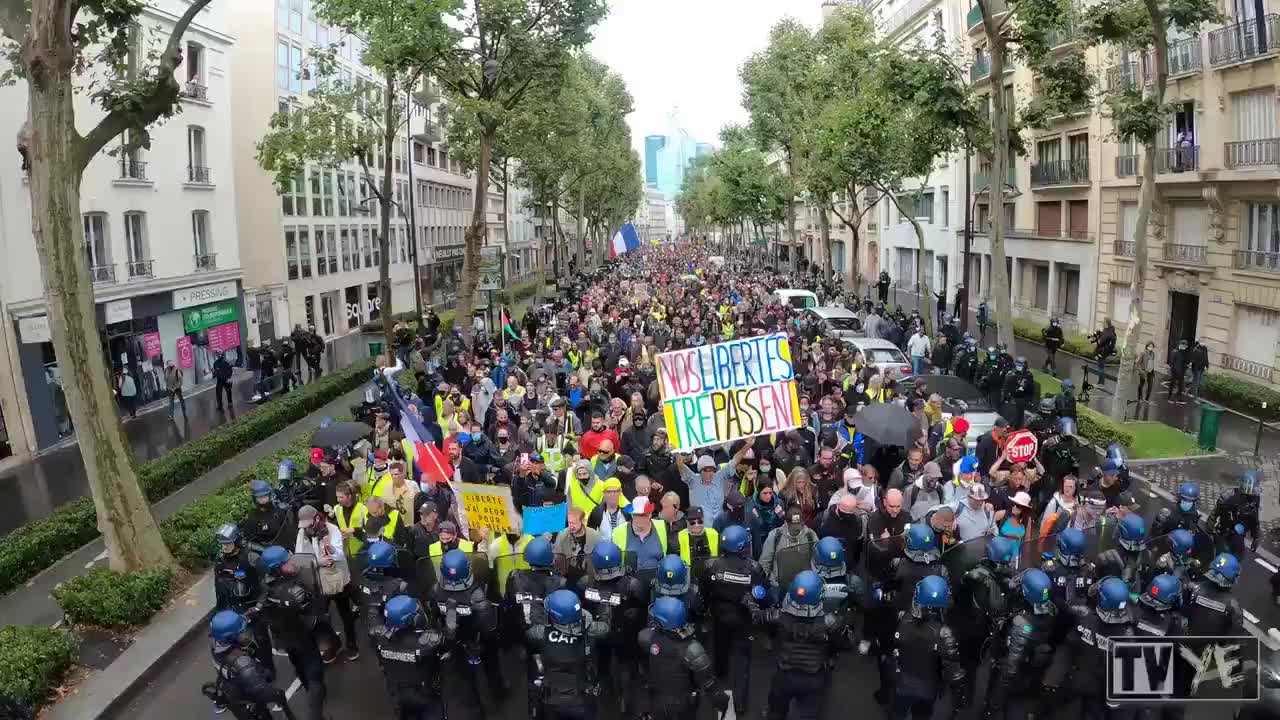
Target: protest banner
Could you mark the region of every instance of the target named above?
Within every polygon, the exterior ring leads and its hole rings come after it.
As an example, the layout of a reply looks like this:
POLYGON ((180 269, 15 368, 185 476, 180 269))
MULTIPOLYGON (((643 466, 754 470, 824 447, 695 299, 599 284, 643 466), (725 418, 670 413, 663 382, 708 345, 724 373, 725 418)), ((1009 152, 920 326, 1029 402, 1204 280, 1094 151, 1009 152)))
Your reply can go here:
POLYGON ((548 506, 530 506, 523 508, 522 515, 523 519, 522 530, 524 534, 535 535, 558 532, 567 528, 567 502, 556 505, 548 506))
POLYGON ((489 528, 495 533, 516 533, 518 515, 515 510, 509 487, 484 485, 468 483, 459 483, 463 511, 466 515, 465 524, 469 529, 489 528))
POLYGON ((787 335, 778 333, 663 353, 656 358, 665 424, 672 449, 685 451, 762 434, 794 429, 802 424, 795 378, 787 335))

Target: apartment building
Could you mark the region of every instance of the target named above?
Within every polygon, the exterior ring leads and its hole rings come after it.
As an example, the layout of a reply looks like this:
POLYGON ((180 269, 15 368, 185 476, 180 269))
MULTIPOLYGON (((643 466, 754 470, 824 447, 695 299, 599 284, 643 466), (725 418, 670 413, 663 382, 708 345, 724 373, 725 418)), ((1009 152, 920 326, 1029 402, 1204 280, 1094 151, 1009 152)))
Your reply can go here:
MULTIPOLYGON (((81 192, 86 261, 93 283, 102 350, 113 373, 128 373, 134 380, 142 403, 165 396, 163 370, 170 362, 183 371, 186 387, 212 382, 211 365, 219 352, 237 360, 244 331, 235 178, 231 172, 232 39, 225 11, 216 3, 199 14, 184 37, 184 63, 176 71, 182 87, 182 112, 150 130, 151 148, 105 152, 93 160, 84 173, 81 192)), ((27 455, 72 437, 76 431, 62 392, 63 378, 45 310, 44 282, 31 229, 31 204, 27 180, 16 157, 0 173, 0 217, 4 262, 1 296, 5 320, 0 327, 0 457, 27 455)), ((188 4, 179 0, 154 0, 140 16, 125 73, 140 72, 150 51, 159 49, 188 4)), ((11 138, 17 135, 27 117, 26 83, 0 88, 0 111, 11 138)), ((84 133, 104 116, 83 92, 75 98, 79 130, 84 133)))
MULTIPOLYGON (((245 300, 249 341, 265 343, 287 336, 295 325, 311 326, 332 342, 341 358, 358 350, 358 327, 381 318, 379 263, 380 208, 356 162, 337 169, 311 165, 281 193, 256 161, 256 148, 274 113, 300 107, 316 79, 310 68, 312 49, 337 44, 339 73, 342 81, 367 84, 375 98, 381 80, 360 61, 364 43, 316 20, 309 0, 279 0, 274 3, 234 0, 227 5, 238 32, 234 61, 240 81, 235 88, 234 167, 239 192, 236 199, 245 263, 245 300)), ((423 304, 448 305, 455 302, 461 274, 465 229, 472 215, 473 179, 449 152, 439 88, 428 78, 403 96, 409 122, 398 136, 393 157, 394 198, 390 235, 391 295, 395 313, 411 310, 415 303, 413 255, 415 248, 423 304)), ((378 153, 371 171, 381 180, 382 153, 378 153)))

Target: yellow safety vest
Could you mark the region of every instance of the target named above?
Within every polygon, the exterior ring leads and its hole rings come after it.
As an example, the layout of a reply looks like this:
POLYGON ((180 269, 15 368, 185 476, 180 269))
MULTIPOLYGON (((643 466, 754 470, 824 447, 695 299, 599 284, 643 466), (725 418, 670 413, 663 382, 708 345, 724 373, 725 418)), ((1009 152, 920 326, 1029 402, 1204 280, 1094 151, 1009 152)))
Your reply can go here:
MULTIPOLYGON (((367 514, 367 510, 363 502, 356 502, 348 513, 347 508, 338 504, 333 510, 335 521, 340 530, 357 529, 363 527, 367 514)), ((345 551, 349 557, 354 556, 363 547, 364 542, 353 536, 345 540, 345 551)))
MULTIPOLYGON (((444 553, 442 542, 438 540, 429 546, 428 551, 429 557, 442 557, 444 553)), ((466 553, 470 554, 475 551, 473 543, 467 540, 460 539, 458 543, 458 549, 466 553)))
POLYGON ((497 580, 499 595, 505 598, 505 587, 508 577, 514 569, 530 569, 523 557, 524 549, 534 537, 526 534, 521 536, 513 548, 506 535, 502 535, 493 543, 496 550, 493 569, 497 580))
MULTIPOLYGON (((572 506, 580 509, 588 515, 602 502, 603 494, 603 481, 597 480, 590 492, 584 490, 574 471, 570 469, 567 476, 567 485, 569 500, 572 506)), ((620 503, 626 502, 620 499, 620 503)))
POLYGON ((553 444, 548 445, 545 435, 540 434, 535 443, 537 452, 541 454, 543 458, 545 467, 552 472, 553 475, 557 475, 565 469, 565 462, 563 450, 563 440, 557 436, 557 442, 553 444))
MULTIPOLYGON (((627 543, 630 532, 630 522, 621 525, 615 528, 612 533, 612 541, 622 552, 626 551, 627 543)), ((667 537, 665 521, 656 518, 652 520, 652 532, 657 534, 660 546, 664 556, 667 551, 667 537)))
MULTIPOLYGON (((392 542, 394 538, 396 527, 400 519, 398 510, 390 510, 387 514, 388 521, 381 531, 379 536, 371 537, 367 537, 368 542, 375 542, 379 540, 383 540, 387 542, 392 542), (387 535, 388 531, 390 531, 390 535, 387 535)), ((367 520, 367 514, 365 519, 367 520)))
MULTIPOLYGON (((690 534, 688 529, 678 532, 679 552, 680 556, 686 565, 691 565, 690 534)), ((718 557, 718 532, 711 528, 705 528, 704 530, 708 543, 710 553, 710 557, 718 557)))
POLYGON ((389 471, 384 472, 382 476, 375 481, 373 478, 374 472, 371 468, 369 474, 369 482, 366 482, 362 489, 361 500, 367 502, 369 498, 375 495, 379 495, 385 497, 384 492, 393 481, 389 471))

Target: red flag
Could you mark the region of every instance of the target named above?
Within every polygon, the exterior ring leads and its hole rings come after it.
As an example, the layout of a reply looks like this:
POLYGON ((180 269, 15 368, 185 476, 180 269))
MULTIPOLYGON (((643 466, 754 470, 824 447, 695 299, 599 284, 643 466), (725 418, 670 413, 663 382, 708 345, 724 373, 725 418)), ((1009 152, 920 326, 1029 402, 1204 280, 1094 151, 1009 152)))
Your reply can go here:
POLYGON ((415 460, 424 480, 433 484, 450 480, 452 476, 452 469, 447 457, 434 443, 424 443, 420 441, 415 444, 415 460))

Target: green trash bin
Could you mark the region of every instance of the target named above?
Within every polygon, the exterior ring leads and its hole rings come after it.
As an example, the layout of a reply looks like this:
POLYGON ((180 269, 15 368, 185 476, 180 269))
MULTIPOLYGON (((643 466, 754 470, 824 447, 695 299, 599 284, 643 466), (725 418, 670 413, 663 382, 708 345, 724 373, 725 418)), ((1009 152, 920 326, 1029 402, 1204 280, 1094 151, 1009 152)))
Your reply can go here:
POLYGON ((368 341, 369 357, 375 358, 383 354, 384 343, 381 341, 368 341))
POLYGON ((1199 401, 1200 413, 1200 422, 1198 434, 1198 443, 1201 448, 1207 450, 1216 450, 1216 440, 1219 432, 1220 418, 1225 408, 1215 404, 1199 401))

